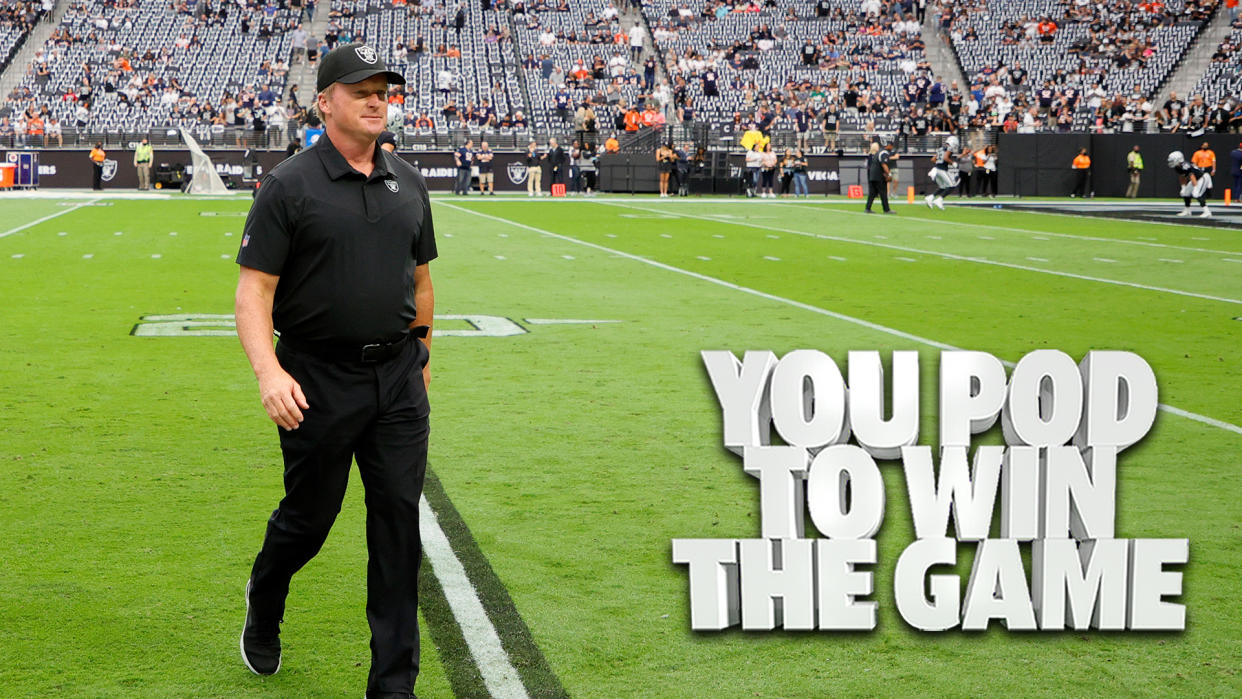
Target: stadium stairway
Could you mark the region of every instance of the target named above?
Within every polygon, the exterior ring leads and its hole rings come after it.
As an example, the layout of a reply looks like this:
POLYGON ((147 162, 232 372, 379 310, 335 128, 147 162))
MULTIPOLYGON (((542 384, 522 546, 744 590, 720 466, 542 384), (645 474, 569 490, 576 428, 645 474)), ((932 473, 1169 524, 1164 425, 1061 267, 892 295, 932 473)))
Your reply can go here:
POLYGON ((34 60, 36 52, 43 47, 53 32, 59 25, 72 0, 54 0, 53 9, 35 27, 28 36, 23 45, 0 78, 0 100, 7 102, 9 93, 23 81, 34 60))
MULTIPOLYGON (((298 99, 303 106, 308 108, 314 101, 316 81, 316 67, 311 67, 304 58, 296 65, 291 65, 288 80, 288 85, 298 85, 298 99)), ((322 39, 329 25, 329 15, 331 7, 331 0, 320 0, 316 5, 315 11, 310 24, 306 29, 309 35, 314 36, 320 40, 320 52, 323 48, 322 39)), ((382 50, 379 46, 376 50, 382 50)))
POLYGON ((922 36, 925 46, 925 55, 934 75, 941 78, 946 88, 956 82, 959 88, 964 91, 968 90, 970 85, 963 74, 959 61, 947 38, 940 30, 938 6, 932 6, 930 2, 922 26, 922 36))
POLYGON ((1191 92, 1207 72, 1212 56, 1221 42, 1231 33, 1228 11, 1218 8, 1209 24, 1199 33, 1191 47, 1186 50, 1173 73, 1160 89, 1158 97, 1153 103, 1158 107, 1168 100, 1171 92, 1176 92, 1183 100, 1189 100, 1191 92))

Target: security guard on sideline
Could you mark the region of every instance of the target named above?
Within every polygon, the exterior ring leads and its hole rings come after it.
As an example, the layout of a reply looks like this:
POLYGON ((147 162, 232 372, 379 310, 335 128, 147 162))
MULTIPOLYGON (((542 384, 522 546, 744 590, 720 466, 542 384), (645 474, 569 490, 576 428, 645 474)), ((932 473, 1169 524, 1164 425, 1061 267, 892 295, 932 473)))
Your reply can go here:
POLYGON ((356 458, 366 492, 368 563, 366 610, 372 636, 368 698, 410 697, 418 670, 417 575, 421 554, 418 509, 425 473, 429 429, 428 362, 434 299, 428 264, 437 254, 426 183, 414 167, 375 145, 385 125, 387 85, 405 83, 401 74, 389 71, 372 46, 351 42, 329 53, 318 66, 317 105, 327 129, 314 146, 284 161, 267 175, 250 211, 237 260, 241 268, 236 297, 237 332, 259 383, 263 406, 279 429, 284 462, 285 496, 271 516, 246 589, 247 616, 240 643, 244 663, 256 674, 274 674, 281 664, 280 626, 292 576, 319 551, 342 504, 352 460, 356 458), (281 333, 273 351, 273 329, 281 333))
POLYGON ((134 157, 134 165, 136 169, 138 178, 138 190, 150 190, 150 181, 151 165, 153 158, 153 149, 145 136, 135 150, 134 157))
POLYGON ((1139 145, 1135 145, 1127 156, 1127 169, 1129 173, 1129 184, 1125 196, 1127 198, 1136 198, 1140 187, 1141 177, 1144 165, 1139 145))

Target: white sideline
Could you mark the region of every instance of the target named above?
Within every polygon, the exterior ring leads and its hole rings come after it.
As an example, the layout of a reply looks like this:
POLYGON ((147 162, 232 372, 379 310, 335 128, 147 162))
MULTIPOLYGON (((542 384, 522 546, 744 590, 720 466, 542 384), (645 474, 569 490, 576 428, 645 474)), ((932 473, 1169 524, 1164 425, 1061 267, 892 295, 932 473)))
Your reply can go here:
MULTIPOLYGON (((1138 283, 1046 269, 1031 266, 945 252, 922 249, 899 245, 845 237, 820 234, 741 221, 725 219, 713 216, 675 212, 674 216, 780 232, 818 239, 877 247, 906 252, 930 255, 952 260, 1003 267, 1012 269, 1146 290, 1241 305, 1242 300, 1138 283)), ((621 208, 643 211, 654 211, 645 207, 605 202, 600 202, 621 208)), ((865 215, 860 212, 842 212, 865 215)))
POLYGON ((85 206, 91 205, 98 201, 97 198, 67 208, 62 211, 57 212, 0 233, 0 239, 31 227, 65 214, 69 213, 85 206))
MULTIPOLYGON (((531 226, 504 218, 478 212, 445 202, 439 202, 439 205, 527 230, 550 237, 580 245, 663 269, 752 295, 788 305, 933 347, 946 350, 960 350, 958 347, 850 316, 765 292, 750 288, 639 256, 531 226)), ((1242 435, 1242 427, 1223 421, 1164 404, 1159 404, 1159 410, 1237 434, 1242 435)), ((1002 360, 1005 365, 1012 368, 1015 363, 1002 360)))
POLYGON ((528 699, 528 694, 500 641, 496 630, 487 615, 461 563, 456 556, 433 511, 424 495, 419 503, 422 546, 478 668, 489 694, 496 699, 528 699))

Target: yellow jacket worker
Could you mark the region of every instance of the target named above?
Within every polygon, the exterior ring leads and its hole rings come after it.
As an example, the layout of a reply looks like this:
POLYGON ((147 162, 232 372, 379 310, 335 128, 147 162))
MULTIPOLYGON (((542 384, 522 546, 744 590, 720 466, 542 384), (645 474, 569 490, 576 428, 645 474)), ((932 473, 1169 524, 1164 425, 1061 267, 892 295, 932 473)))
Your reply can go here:
POLYGON ((134 165, 136 169, 138 177, 138 190, 150 190, 150 176, 153 157, 153 148, 149 143, 147 138, 143 138, 141 142, 135 150, 134 157, 134 165))

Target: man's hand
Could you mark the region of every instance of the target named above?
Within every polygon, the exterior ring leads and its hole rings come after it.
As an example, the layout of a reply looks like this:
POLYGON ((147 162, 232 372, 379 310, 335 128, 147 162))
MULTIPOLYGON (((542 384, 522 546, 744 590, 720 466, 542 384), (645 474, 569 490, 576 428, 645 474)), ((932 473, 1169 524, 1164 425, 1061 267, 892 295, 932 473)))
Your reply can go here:
POLYGON ((431 379, 431 374, 430 370, 429 365, 423 367, 422 371, 424 382, 425 388, 429 387, 431 379))
POLYGON ((263 405, 269 416, 277 425, 286 430, 293 430, 298 428, 304 417, 301 411, 310 407, 298 382, 284 370, 279 368, 259 376, 259 386, 263 405))

